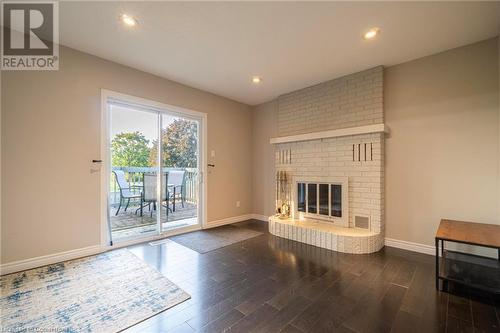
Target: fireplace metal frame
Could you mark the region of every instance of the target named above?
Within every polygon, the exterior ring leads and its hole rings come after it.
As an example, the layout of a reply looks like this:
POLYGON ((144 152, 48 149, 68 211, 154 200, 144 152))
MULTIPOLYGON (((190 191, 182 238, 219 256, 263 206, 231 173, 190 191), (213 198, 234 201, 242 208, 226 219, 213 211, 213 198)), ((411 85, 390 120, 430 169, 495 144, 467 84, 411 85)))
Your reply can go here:
MULTIPOLYGON (((292 183, 291 210, 293 219, 303 220, 304 219, 317 220, 318 222, 322 222, 342 227, 349 227, 349 180, 347 176, 340 177, 294 176, 292 183), (299 183, 303 183, 310 184, 308 183, 321 184, 327 184, 342 185, 342 217, 326 216, 324 215, 305 212, 299 212, 298 209, 297 199, 298 192, 297 188, 299 183)), ((329 206, 331 201, 329 196, 329 206)), ((317 200, 319 206, 319 197, 317 200)))

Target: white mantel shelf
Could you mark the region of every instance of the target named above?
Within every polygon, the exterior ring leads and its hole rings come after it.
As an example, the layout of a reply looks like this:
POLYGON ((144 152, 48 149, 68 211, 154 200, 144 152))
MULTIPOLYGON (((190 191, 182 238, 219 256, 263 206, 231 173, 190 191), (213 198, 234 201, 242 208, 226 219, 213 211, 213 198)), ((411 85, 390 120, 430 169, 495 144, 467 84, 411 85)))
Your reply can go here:
POLYGON ((370 125, 355 127, 346 128, 324 131, 295 135, 279 137, 271 138, 270 141, 271 144, 277 144, 295 142, 314 140, 329 138, 357 135, 375 133, 389 133, 389 128, 384 124, 373 124, 375 125, 370 125))

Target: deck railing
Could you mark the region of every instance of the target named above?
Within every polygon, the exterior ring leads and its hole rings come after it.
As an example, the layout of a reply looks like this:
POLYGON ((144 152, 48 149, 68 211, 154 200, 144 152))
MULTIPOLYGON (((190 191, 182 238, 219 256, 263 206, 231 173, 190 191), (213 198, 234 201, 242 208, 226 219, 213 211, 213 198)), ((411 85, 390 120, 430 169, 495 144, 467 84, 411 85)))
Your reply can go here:
MULTIPOLYGON (((174 170, 182 170, 186 171, 184 182, 185 198, 187 202, 197 203, 198 199, 198 172, 196 168, 171 168, 167 167, 162 170, 166 172, 174 170)), ((133 191, 140 193, 140 186, 142 183, 144 173, 156 173, 158 169, 155 167, 112 167, 112 171, 119 170, 124 171, 127 180, 133 191)), ((114 206, 118 205, 120 198, 120 191, 117 183, 115 177, 111 174, 110 185, 110 205, 114 206)))

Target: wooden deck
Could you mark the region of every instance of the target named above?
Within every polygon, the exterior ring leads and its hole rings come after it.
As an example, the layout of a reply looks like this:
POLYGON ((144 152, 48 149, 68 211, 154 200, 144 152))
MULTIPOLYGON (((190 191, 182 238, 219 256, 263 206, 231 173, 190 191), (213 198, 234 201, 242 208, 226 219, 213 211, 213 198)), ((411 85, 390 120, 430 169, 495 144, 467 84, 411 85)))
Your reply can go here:
MULTIPOLYGON (((156 217, 157 211, 150 212, 147 207, 144 210, 142 218, 138 211, 136 215, 137 205, 132 205, 128 207, 127 211, 123 211, 123 206, 118 215, 115 215, 117 208, 113 207, 110 212, 110 220, 112 233, 113 232, 123 231, 128 229, 132 229, 156 225, 156 217)), ((185 202, 184 207, 179 203, 176 206, 175 212, 169 212, 168 217, 165 213, 165 209, 162 207, 161 214, 161 222, 166 223, 188 219, 191 219, 197 216, 197 205, 193 203, 185 202)))

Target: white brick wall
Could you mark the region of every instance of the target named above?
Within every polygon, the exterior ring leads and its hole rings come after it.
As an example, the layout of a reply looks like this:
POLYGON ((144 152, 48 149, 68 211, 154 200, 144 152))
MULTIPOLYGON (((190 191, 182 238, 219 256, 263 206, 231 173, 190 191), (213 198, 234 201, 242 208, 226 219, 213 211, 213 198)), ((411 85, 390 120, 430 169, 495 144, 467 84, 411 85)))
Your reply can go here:
POLYGON ((380 133, 369 134, 300 142, 281 144, 277 145, 276 149, 290 149, 292 158, 290 164, 280 164, 279 158, 275 160, 276 169, 289 171, 293 177, 340 177, 347 176, 349 180, 349 226, 354 226, 354 215, 358 214, 371 217, 371 231, 380 233, 383 229, 382 223, 383 219, 384 186, 383 177, 384 172, 383 157, 384 135, 380 133), (357 150, 358 143, 362 146, 362 161, 353 160, 353 144, 357 150), (364 146, 367 142, 368 154, 372 143, 373 151, 373 160, 364 161, 364 146))
MULTIPOLYGON (((276 145, 275 150, 291 150, 291 163, 281 164, 278 157, 275 162, 276 170, 288 170, 293 177, 349 177, 349 226, 354 226, 354 216, 357 214, 371 217, 371 232, 384 233, 384 133, 368 134, 281 144, 276 145), (373 147, 373 160, 369 155, 366 162, 363 155, 365 142, 373 147), (357 151, 353 162, 353 144, 356 148, 361 143, 362 160, 358 162, 357 151)), ((383 66, 375 68, 310 87, 279 97, 278 112, 278 126, 279 136, 299 134, 335 129, 383 123, 383 66)))
POLYGON ((368 70, 329 81, 278 97, 278 136, 285 136, 334 129, 383 123, 383 67, 379 66, 368 70))

